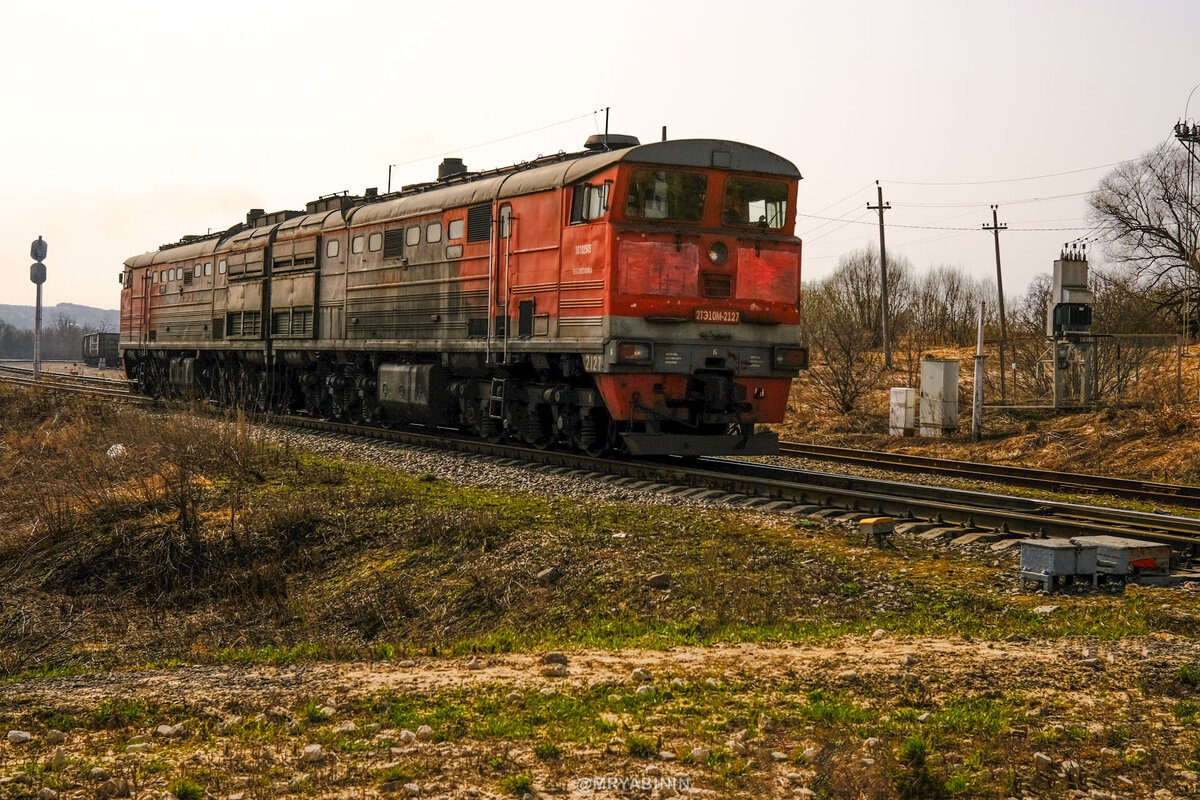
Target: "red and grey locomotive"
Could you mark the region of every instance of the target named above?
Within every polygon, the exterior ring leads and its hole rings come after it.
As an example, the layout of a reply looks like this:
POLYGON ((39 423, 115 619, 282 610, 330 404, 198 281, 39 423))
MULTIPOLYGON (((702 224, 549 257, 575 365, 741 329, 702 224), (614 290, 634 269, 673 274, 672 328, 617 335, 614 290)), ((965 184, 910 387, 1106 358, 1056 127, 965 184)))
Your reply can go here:
POLYGON ((181 391, 233 403, 357 421, 459 426, 484 436, 638 454, 774 453, 776 437, 754 425, 782 421, 792 378, 807 365, 807 351, 799 343, 800 242, 793 234, 798 171, 792 163, 760 148, 721 140, 676 140, 640 145, 634 137, 592 136, 586 150, 486 172, 468 172, 456 158, 443 161, 436 181, 384 195, 322 197, 302 211, 250 212, 245 222, 218 234, 189 238, 125 261, 119 345, 127 373, 147 393, 181 391))

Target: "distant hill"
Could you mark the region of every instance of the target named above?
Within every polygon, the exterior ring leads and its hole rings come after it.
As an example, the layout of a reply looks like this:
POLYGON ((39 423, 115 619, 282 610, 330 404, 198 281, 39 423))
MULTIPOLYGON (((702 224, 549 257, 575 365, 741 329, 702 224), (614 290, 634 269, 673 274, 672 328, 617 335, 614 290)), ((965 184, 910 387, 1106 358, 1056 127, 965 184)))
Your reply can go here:
MULTIPOLYGON (((102 309, 68 303, 60 303, 55 306, 44 306, 43 311, 43 328, 53 326, 59 317, 73 321, 77 326, 112 332, 117 331, 119 326, 119 311, 102 309)), ((34 329, 35 306, 29 306, 0 304, 0 321, 22 330, 30 330, 34 329)))

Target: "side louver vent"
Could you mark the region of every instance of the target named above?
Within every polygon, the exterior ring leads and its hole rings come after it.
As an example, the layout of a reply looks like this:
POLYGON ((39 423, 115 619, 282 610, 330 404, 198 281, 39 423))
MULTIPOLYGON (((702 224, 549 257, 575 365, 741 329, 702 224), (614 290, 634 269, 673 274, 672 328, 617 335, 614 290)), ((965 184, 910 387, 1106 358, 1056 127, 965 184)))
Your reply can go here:
POLYGON ((468 211, 467 220, 467 242, 478 242, 490 240, 492 223, 490 203, 471 207, 468 211))
POLYGON ((383 257, 386 259, 403 257, 404 251, 404 230, 400 228, 387 230, 384 233, 383 257))

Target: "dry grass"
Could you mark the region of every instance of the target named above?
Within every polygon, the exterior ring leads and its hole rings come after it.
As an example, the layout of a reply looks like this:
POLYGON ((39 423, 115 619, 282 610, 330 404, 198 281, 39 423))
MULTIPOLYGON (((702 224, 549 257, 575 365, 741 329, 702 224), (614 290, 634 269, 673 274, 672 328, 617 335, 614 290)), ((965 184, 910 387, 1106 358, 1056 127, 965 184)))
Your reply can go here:
MULTIPOLYGON (((1178 402, 1177 378, 1173 359, 1144 370, 1120 403, 1090 410, 1057 414, 1051 411, 987 411, 983 441, 975 442, 969 436, 973 383, 972 350, 945 348, 932 352, 934 356, 960 358, 959 434, 937 439, 887 437, 888 391, 891 386, 917 386, 911 378, 915 368, 905 353, 896 353, 897 368, 880 382, 852 414, 830 415, 817 395, 820 390, 803 376, 794 383, 787 421, 776 428, 785 438, 874 449, 905 451, 949 458, 1011 464, 1073 472, 1092 472, 1180 483, 1200 482, 1200 403, 1190 401, 1200 380, 1200 370, 1194 359, 1185 361, 1183 379, 1185 402, 1178 402)), ((999 376, 990 374, 988 392, 995 392, 999 376)))

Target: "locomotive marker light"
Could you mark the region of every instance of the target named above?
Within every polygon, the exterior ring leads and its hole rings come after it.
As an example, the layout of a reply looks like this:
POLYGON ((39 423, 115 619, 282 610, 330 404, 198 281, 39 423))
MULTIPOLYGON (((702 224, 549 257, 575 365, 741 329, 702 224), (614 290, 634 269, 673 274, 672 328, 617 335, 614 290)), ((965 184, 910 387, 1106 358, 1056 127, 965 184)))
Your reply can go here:
POLYGON ((40 379, 41 371, 40 344, 42 312, 42 286, 46 280, 46 267, 43 262, 47 254, 47 244, 39 234, 38 239, 32 242, 30 253, 34 261, 30 269, 30 279, 36 286, 35 327, 34 350, 34 380, 40 379))

